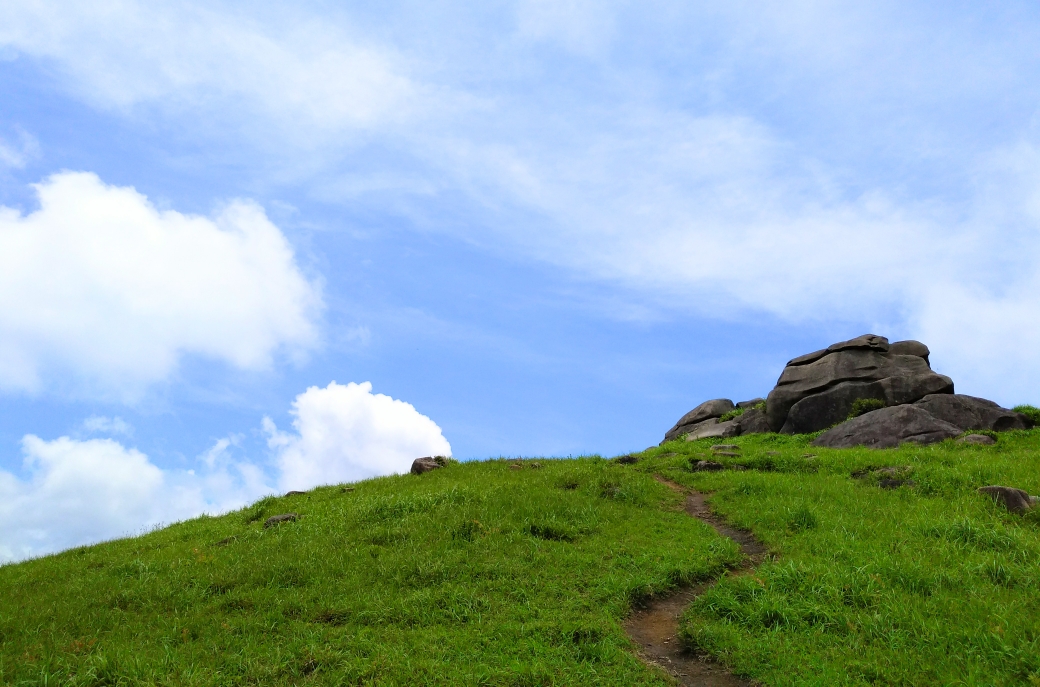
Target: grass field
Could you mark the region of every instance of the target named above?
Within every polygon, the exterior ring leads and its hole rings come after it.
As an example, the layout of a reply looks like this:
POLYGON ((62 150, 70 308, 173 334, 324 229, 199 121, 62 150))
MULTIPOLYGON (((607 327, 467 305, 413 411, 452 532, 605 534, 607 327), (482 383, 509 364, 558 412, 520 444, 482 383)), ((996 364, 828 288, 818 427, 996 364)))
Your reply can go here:
POLYGON ((519 470, 504 460, 455 465, 420 476, 405 475, 361 482, 351 492, 339 487, 318 488, 306 495, 264 500, 247 510, 220 517, 194 519, 141 537, 72 550, 58 555, 0 568, 0 683, 16 685, 104 685, 603 684, 652 685, 661 680, 633 656, 620 624, 633 601, 679 583, 717 575, 737 557, 737 547, 678 510, 679 497, 647 475, 599 458, 559 461, 525 461, 519 470), (264 530, 264 517, 289 511, 300 513, 300 520, 264 530))
POLYGON ((198 518, 151 533, 0 568, 0 684, 9 685, 350 685, 356 684, 665 685, 663 678, 637 660, 620 624, 635 602, 684 582, 717 577, 738 559, 737 546, 679 510, 680 497, 654 481, 653 474, 714 494, 712 505, 734 524, 750 529, 769 546, 773 556, 752 574, 723 579, 695 602, 682 621, 684 640, 719 657, 736 671, 770 685, 1040 685, 1040 512, 1013 516, 974 491, 979 485, 1005 484, 1040 493, 1040 430, 1002 434, 996 446, 939 445, 878 451, 810 449, 809 438, 763 435, 737 438, 740 456, 713 458, 734 469, 693 473, 691 463, 710 457, 711 441, 673 442, 646 452, 635 466, 601 459, 478 462, 455 465, 420 476, 396 476, 264 501, 227 516, 198 518), (876 468, 902 465, 911 485, 882 490, 876 468), (266 516, 292 511, 299 521, 263 529, 266 516))
POLYGON ((1002 433, 996 446, 957 445, 951 442, 925 447, 908 445, 888 451, 810 449, 807 437, 760 435, 739 439, 741 457, 720 457, 712 460, 755 469, 690 473, 689 461, 708 458, 711 442, 671 443, 638 467, 714 495, 712 505, 731 522, 751 530, 770 547, 774 559, 759 566, 753 576, 726 578, 699 598, 682 621, 685 641, 718 656, 737 671, 773 685, 1040 685, 1040 508, 1024 516, 1014 515, 974 491, 979 485, 1004 484, 1040 493, 1040 431, 1002 433), (885 466, 906 468, 898 474, 915 484, 891 489, 879 488, 885 466))

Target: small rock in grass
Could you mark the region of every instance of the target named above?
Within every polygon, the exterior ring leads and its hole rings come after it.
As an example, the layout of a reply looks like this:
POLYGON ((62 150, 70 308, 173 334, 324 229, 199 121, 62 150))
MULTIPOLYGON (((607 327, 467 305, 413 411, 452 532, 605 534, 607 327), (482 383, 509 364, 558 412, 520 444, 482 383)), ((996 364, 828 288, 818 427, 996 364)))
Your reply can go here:
POLYGON ((307 493, 305 491, 293 490, 291 490, 286 493, 284 497, 288 497, 296 495, 303 495, 307 493))
POLYGON ((765 453, 765 455, 772 456, 777 456, 781 455, 781 453, 777 451, 769 451, 765 453))
POLYGON ((437 461, 434 457, 422 457, 414 460, 410 470, 411 474, 420 475, 428 472, 442 467, 441 463, 437 461))
POLYGON ((816 454, 804 454, 800 457, 807 459, 816 457, 816 454))
POLYGON ((617 463, 628 465, 637 463, 639 459, 637 456, 631 455, 625 455, 617 458, 617 463))
POLYGON ((355 487, 341 487, 341 493, 346 493, 355 491, 355 487))
POLYGON ((989 436, 980 434, 968 434, 957 439, 956 442, 961 444, 984 445, 992 445, 997 443, 995 439, 989 436))
POLYGON ((718 444, 711 446, 711 451, 717 451, 721 450, 726 451, 736 451, 740 450, 740 446, 733 444, 718 444))
POLYGON ((702 460, 697 462, 694 466, 694 471, 719 471, 725 469, 724 465, 720 463, 711 461, 702 460))
POLYGON ((264 524, 264 528, 268 528, 285 522, 295 522, 299 516, 295 513, 287 513, 283 514, 272 516, 267 519, 264 524))
POLYGON ((903 486, 912 487, 917 485, 913 480, 894 478, 884 478, 879 481, 879 487, 883 489, 895 489, 903 486))
POLYGON ((716 451, 713 455, 717 456, 734 457, 738 457, 741 455, 739 452, 731 451, 716 451))
POLYGON ((1038 501, 1038 497, 1031 496, 1023 490, 1005 486, 992 485, 982 487, 978 489, 979 493, 985 494, 1004 505, 1011 513, 1021 513, 1029 510, 1035 506, 1038 501))
POLYGON ((523 464, 518 462, 517 463, 513 463, 509 465, 510 469, 518 470, 523 468, 523 464))

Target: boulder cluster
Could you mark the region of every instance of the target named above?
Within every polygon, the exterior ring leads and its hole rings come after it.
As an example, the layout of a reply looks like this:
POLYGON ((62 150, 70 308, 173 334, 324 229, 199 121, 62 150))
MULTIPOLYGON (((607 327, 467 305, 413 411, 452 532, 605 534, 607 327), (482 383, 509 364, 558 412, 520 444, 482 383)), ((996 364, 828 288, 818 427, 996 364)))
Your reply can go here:
POLYGON ((828 430, 815 439, 813 445, 838 448, 860 446, 879 448, 893 447, 908 441, 926 444, 954 437, 973 430, 1001 431, 1030 428, 1033 423, 1027 416, 999 406, 992 401, 955 393, 953 380, 930 369, 928 346, 916 341, 889 342, 885 337, 867 334, 788 361, 775 387, 765 398, 735 403, 728 399, 714 399, 701 404, 682 417, 665 435, 664 442, 678 439, 725 438, 746 434, 768 432, 799 434, 828 430))

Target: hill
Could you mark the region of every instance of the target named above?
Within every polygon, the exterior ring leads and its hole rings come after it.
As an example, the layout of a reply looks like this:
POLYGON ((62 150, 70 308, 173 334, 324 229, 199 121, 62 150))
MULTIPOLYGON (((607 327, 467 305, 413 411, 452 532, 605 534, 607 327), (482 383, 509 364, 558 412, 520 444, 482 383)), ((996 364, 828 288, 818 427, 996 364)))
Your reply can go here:
POLYGON ((243 511, 180 523, 140 537, 101 544, 0 568, 0 682, 13 685, 347 685, 352 684, 667 685, 664 674, 644 664, 624 630, 624 620, 640 603, 695 581, 719 579, 692 602, 680 623, 684 643, 767 685, 957 684, 1040 685, 1040 508, 1016 516, 975 489, 998 483, 1040 492, 1040 429, 1003 432, 992 447, 945 442, 883 450, 810 448, 811 435, 752 434, 728 440, 737 449, 711 450, 717 439, 669 442, 623 461, 591 457, 568 460, 491 461, 456 464, 421 475, 394 476, 264 500, 243 511), (654 476, 710 494, 710 504, 728 523, 751 530, 770 553, 749 575, 724 575, 742 559, 737 545, 682 511, 682 496, 654 476), (267 516, 295 512, 299 519, 264 528, 267 516))

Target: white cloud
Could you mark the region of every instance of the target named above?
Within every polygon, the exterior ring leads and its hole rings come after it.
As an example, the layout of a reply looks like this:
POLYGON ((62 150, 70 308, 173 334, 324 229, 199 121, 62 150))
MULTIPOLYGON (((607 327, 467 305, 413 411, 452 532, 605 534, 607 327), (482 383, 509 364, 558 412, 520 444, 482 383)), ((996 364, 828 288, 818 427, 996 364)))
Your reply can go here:
POLYGON ((94 174, 64 172, 36 186, 41 208, 24 216, 12 209, 0 207, 0 388, 36 391, 44 387, 49 374, 69 372, 102 392, 133 396, 149 383, 168 378, 182 355, 193 354, 226 362, 244 369, 265 368, 279 349, 297 353, 316 344, 315 318, 322 304, 317 287, 302 276, 287 239, 255 203, 232 201, 212 219, 159 210, 133 189, 105 185, 94 174))
POLYGON ((286 489, 305 489, 316 485, 358 480, 377 475, 407 472, 415 457, 452 454, 450 446, 435 423, 408 403, 380 394, 372 394, 372 383, 340 385, 332 381, 326 388, 311 387, 295 398, 292 411, 295 434, 280 432, 269 418, 264 418, 264 428, 269 437, 269 446, 275 450, 280 471, 280 485, 286 489))
MULTIPOLYGON (((274 455, 273 471, 257 460, 236 459, 233 450, 241 448, 242 435, 231 435, 218 439, 195 459, 198 469, 176 470, 159 468, 143 453, 111 439, 76 440, 65 436, 48 442, 32 434, 22 439, 25 478, 0 470, 0 562, 41 555, 75 546, 138 533, 150 527, 207 513, 216 514, 237 508, 272 492, 275 482, 282 490, 305 489, 320 485, 408 471, 414 458, 427 455, 450 455, 451 449, 437 425, 409 404, 371 391, 371 383, 340 385, 332 381, 326 388, 311 387, 295 398, 292 408, 296 433, 279 432, 270 418, 263 418, 263 427, 274 455)), ((116 420, 94 417, 84 423, 103 429, 112 427, 116 420)))
POLYGON ((87 433, 133 436, 133 427, 123 419, 117 416, 112 418, 94 415, 87 418, 83 421, 81 427, 87 433))
POLYGON ((207 513, 217 513, 241 506, 272 490, 262 470, 253 464, 232 462, 222 451, 208 450, 209 463, 200 457, 205 467, 204 472, 161 470, 145 454, 109 439, 76 440, 64 436, 49 442, 29 434, 22 439, 26 480, 0 470, 0 562, 47 554, 70 547, 139 533, 151 527, 207 513))
MULTIPOLYGON (((239 126, 260 127, 262 135, 270 135, 267 124, 276 124, 282 136, 317 143, 330 133, 365 129, 402 116, 414 96, 415 87, 402 72, 401 60, 390 50, 370 45, 343 24, 288 8, 273 8, 247 13, 238 8, 223 8, 218 4, 171 3, 160 5, 123 0, 92 3, 5 3, 0 45, 34 58, 45 60, 66 76, 66 86, 87 101, 104 108, 130 110, 139 106, 157 106, 167 112, 202 109, 218 121, 227 122, 229 114, 239 126), (250 110, 264 117, 238 117, 240 110, 250 110)), ((196 127, 206 123, 193 116, 196 127)))

